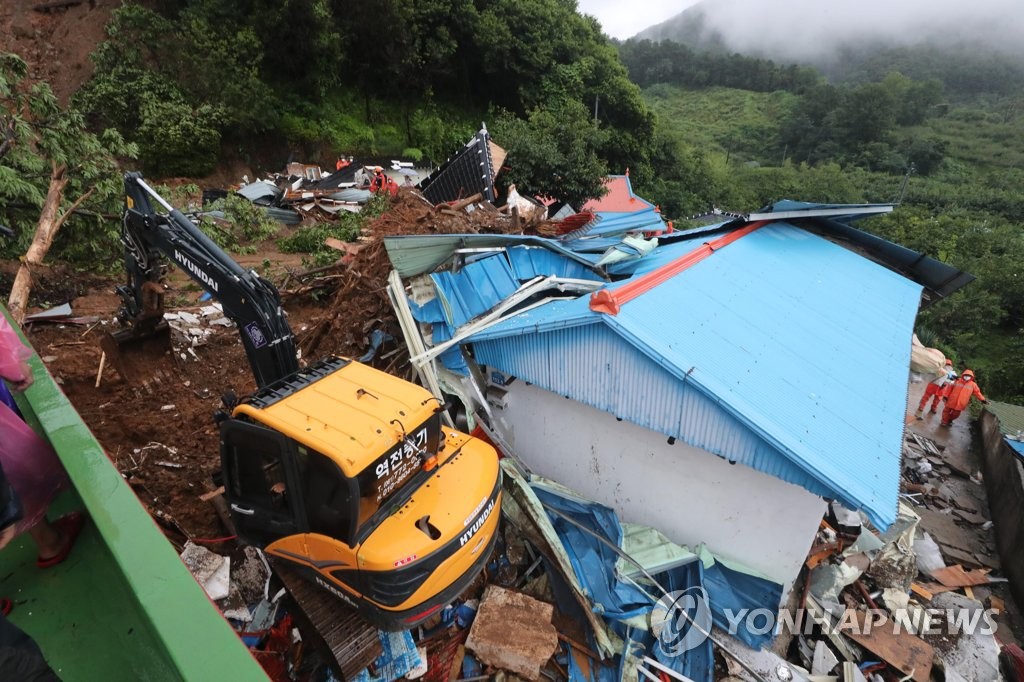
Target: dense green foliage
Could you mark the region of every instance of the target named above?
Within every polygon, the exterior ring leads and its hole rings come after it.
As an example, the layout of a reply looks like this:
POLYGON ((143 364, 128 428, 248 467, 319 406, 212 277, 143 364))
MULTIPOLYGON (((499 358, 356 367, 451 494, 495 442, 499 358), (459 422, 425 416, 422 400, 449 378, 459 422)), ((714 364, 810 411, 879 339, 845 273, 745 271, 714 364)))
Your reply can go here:
POLYGON ((667 134, 683 147, 699 150, 707 162, 699 209, 714 205, 730 210, 747 210, 785 198, 827 202, 887 202, 897 200, 906 181, 902 204, 893 214, 862 223, 862 228, 973 273, 978 279, 956 294, 923 310, 919 320, 922 332, 962 366, 976 369, 982 388, 993 398, 1024 403, 1024 336, 1024 194, 1019 190, 1024 184, 1024 114, 1008 100, 988 100, 969 106, 889 108, 887 103, 934 101, 937 83, 888 74, 881 82, 843 86, 817 85, 800 95, 787 92, 766 93, 720 87, 696 89, 664 84, 649 87, 644 94, 667 134), (854 108, 857 93, 888 112, 879 132, 877 112, 858 107, 859 117, 844 111, 842 101, 854 108), (786 136, 802 118, 817 121, 800 136, 786 136), (911 161, 920 169, 907 182, 904 174, 911 161), (928 157, 915 156, 923 145, 928 157))
POLYGON ((822 81, 821 75, 813 69, 792 64, 779 66, 771 60, 726 53, 704 51, 698 52, 680 42, 630 39, 619 46, 619 54, 632 80, 644 88, 661 83, 669 83, 682 86, 700 88, 714 85, 760 92, 769 92, 780 90, 802 92, 822 81))
MULTIPOLYGON (((523 134, 540 148, 562 149, 562 159, 545 165, 522 156, 529 172, 515 167, 519 157, 508 158, 521 189, 539 192, 568 177, 586 177, 606 167, 620 172, 628 166, 642 182, 655 177, 651 161, 654 122, 611 44, 594 21, 576 13, 573 0, 386 0, 374 3, 338 3, 327 0, 162 0, 155 11, 130 3, 115 11, 104 42, 94 55, 95 75, 74 100, 95 124, 113 126, 140 145, 144 167, 154 175, 200 175, 211 171, 224 151, 282 138, 291 149, 319 161, 337 154, 401 154, 442 161, 478 127, 481 120, 499 118, 505 130, 523 134), (567 133, 552 124, 552 115, 565 116, 562 127, 582 125, 586 130, 567 133)), ((601 184, 587 179, 573 195, 595 194, 601 184)))
POLYGON ((338 261, 339 252, 325 244, 325 240, 331 237, 347 242, 355 241, 364 226, 387 210, 390 205, 390 199, 387 194, 381 193, 373 195, 359 213, 341 212, 336 222, 300 227, 290 235, 279 240, 278 245, 282 252, 310 254, 310 263, 315 266, 325 266, 338 261))
MULTIPOLYGON (((389 0, 356 4, 325 0, 159 0, 144 7, 128 4, 116 11, 95 57, 95 77, 74 97, 74 105, 94 130, 113 128, 140 147, 143 167, 153 175, 201 175, 254 149, 274 150, 273 171, 289 156, 324 163, 339 154, 397 155, 441 162, 484 122, 509 154, 501 177, 524 193, 552 194, 576 204, 600 192, 602 174, 629 171, 636 190, 676 220, 709 209, 750 210, 783 198, 831 202, 904 202, 897 212, 864 227, 976 274, 978 281, 922 313, 921 330, 960 362, 976 368, 983 387, 995 397, 1024 400, 1024 361, 1020 360, 1024 299, 1018 278, 1023 257, 1024 64, 979 52, 951 52, 929 47, 848 51, 825 72, 722 51, 703 52, 668 42, 633 41, 615 45, 569 0, 389 0)), ((13 210, 38 211, 45 164, 11 165, 0 154, 0 165, 19 170, 0 184, 6 219, 13 210)), ((298 230, 279 243, 284 250, 310 252, 317 263, 337 256, 322 247, 325 236, 351 240, 361 223, 348 215, 331 227, 298 230)), ((264 234, 259 227, 210 227, 225 244, 264 234)), ((124 147, 113 135, 110 150, 124 147)))
POLYGON ((94 267, 108 265, 117 245, 118 223, 101 218, 104 212, 117 210, 122 194, 120 177, 115 157, 130 157, 137 152, 116 131, 106 130, 98 134, 88 132, 81 114, 61 109, 47 83, 29 84, 26 80, 27 69, 24 61, 13 55, 0 53, 0 223, 15 231, 14 239, 0 238, 0 257, 17 258, 24 254, 33 237, 52 178, 58 176, 67 178, 59 208, 61 214, 77 203, 77 211, 68 218, 55 240, 55 248, 64 258, 88 263, 94 267))

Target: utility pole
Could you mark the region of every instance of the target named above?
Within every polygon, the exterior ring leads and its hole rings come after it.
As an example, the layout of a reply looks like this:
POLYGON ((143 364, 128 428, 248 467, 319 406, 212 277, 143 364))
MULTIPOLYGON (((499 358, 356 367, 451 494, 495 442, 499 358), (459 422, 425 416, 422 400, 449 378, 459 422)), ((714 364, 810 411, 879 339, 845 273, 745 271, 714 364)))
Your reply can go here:
POLYGON ((594 113, 594 119, 595 127, 598 123, 598 111, 599 95, 595 94, 594 113))
POLYGON ((911 162, 903 179, 897 196, 893 204, 899 205, 902 203, 909 181, 911 175, 916 172, 916 168, 915 163, 911 162))

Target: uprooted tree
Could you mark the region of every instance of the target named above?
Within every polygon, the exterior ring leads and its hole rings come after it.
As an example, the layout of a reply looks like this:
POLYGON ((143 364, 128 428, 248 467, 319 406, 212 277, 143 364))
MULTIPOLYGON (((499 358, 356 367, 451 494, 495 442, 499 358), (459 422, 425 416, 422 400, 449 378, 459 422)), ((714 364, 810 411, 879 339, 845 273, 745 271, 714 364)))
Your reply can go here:
POLYGON ((0 223, 12 228, 14 235, 0 245, 0 255, 22 259, 8 300, 11 313, 20 322, 24 316, 35 270, 39 268, 62 227, 68 225, 65 257, 88 259, 107 254, 116 234, 116 221, 104 220, 104 214, 115 210, 121 193, 116 157, 133 157, 136 153, 133 145, 126 144, 116 131, 107 131, 100 135, 88 132, 81 114, 60 107, 48 84, 29 80, 25 62, 15 55, 0 53, 0 223))

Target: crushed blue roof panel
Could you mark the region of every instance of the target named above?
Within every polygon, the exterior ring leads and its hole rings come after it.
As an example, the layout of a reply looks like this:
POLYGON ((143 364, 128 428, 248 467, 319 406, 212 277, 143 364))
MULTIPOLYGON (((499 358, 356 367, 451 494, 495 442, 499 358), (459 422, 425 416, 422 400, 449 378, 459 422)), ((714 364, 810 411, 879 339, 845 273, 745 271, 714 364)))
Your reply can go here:
MULTIPOLYGON (((439 359, 444 367, 456 373, 465 376, 470 372, 460 346, 456 345, 439 354, 439 359)), ((450 340, 454 335, 453 329, 443 322, 432 325, 432 344, 438 345, 450 340)))
MULTIPOLYGON (((509 319, 471 338, 481 362, 624 418, 645 425, 865 511, 875 523, 885 528, 895 519, 911 335, 922 288, 894 272, 821 237, 785 223, 773 223, 750 234, 622 306, 618 316, 600 315, 589 310, 589 297, 552 303, 509 319), (634 359, 638 351, 655 365, 644 367, 634 359), (714 429, 725 429, 729 435, 714 435, 714 429), (658 382, 656 369, 668 376, 658 382)), ((693 248, 692 242, 661 247, 638 263, 638 275, 667 264, 693 248)))
POLYGON ((555 276, 563 278, 603 281, 594 272, 577 261, 571 260, 556 252, 541 247, 531 246, 513 246, 505 250, 515 276, 519 281, 527 281, 540 276, 555 276))
POLYGON ((508 261, 500 253, 468 264, 457 273, 442 271, 431 275, 437 294, 449 325, 455 328, 460 327, 476 317, 490 310, 512 294, 518 289, 519 283, 514 276, 508 261))
POLYGON ((450 261, 456 250, 470 248, 508 248, 518 245, 538 246, 555 252, 586 267, 591 267, 596 258, 574 252, 561 244, 556 240, 536 236, 520 235, 470 234, 468 235, 405 235, 385 237, 384 242, 391 263, 401 277, 410 277, 430 272, 450 261))
POLYGON ((1008 446, 1020 456, 1024 457, 1024 442, 1019 441, 1009 437, 1005 437, 1004 439, 1008 446))
POLYGON ((614 235, 621 235, 628 232, 643 231, 658 231, 666 228, 664 220, 654 207, 630 213, 597 213, 598 219, 590 224, 563 237, 563 243, 570 248, 577 249, 586 244, 587 238, 614 235))

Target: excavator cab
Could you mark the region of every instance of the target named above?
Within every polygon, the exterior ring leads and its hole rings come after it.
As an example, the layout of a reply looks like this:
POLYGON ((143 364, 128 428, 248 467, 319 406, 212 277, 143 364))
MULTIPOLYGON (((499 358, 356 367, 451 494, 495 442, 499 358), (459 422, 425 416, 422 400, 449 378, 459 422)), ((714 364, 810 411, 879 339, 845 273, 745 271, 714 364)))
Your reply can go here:
POLYGON ((494 449, 482 441, 441 426, 441 404, 425 389, 369 367, 340 358, 329 358, 257 393, 241 403, 221 425, 222 473, 226 496, 240 536, 357 608, 374 625, 387 629, 404 629, 419 623, 457 596, 479 574, 496 541, 500 502, 500 469, 494 449))

